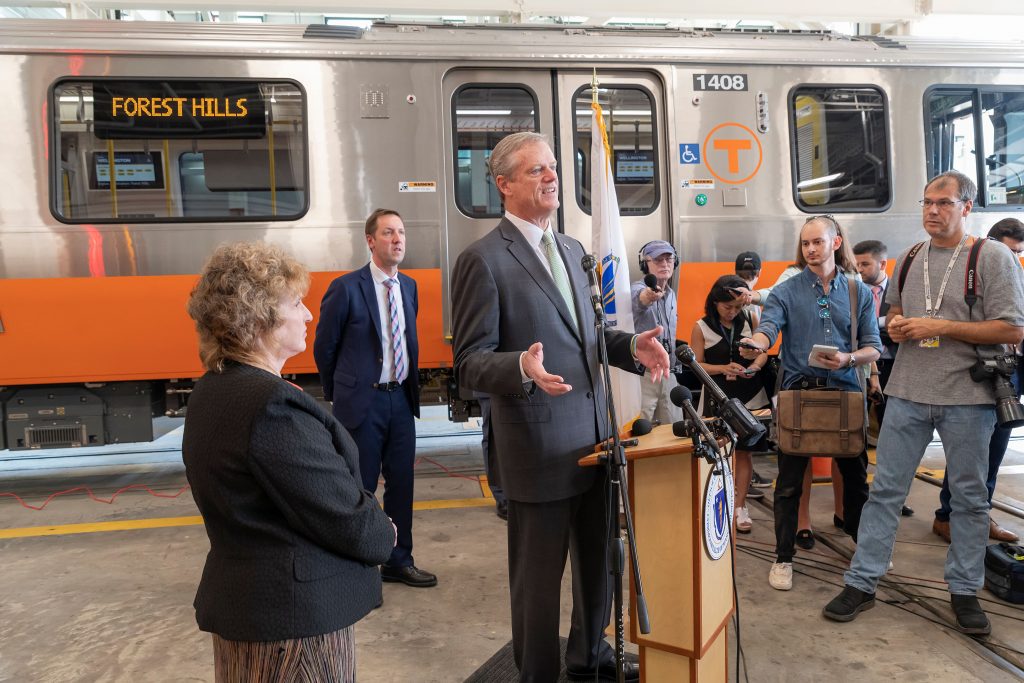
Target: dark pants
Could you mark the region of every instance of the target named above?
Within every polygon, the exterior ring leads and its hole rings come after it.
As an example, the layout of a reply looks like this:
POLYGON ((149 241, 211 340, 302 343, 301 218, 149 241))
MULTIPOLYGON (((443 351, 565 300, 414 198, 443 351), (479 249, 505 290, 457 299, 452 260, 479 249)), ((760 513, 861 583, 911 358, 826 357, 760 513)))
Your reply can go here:
MULTIPOLYGON (((998 472, 1006 452, 1011 434, 1013 428, 1004 428, 996 424, 989 442, 988 461, 988 469, 986 481, 986 485, 988 492, 988 501, 990 505, 993 497, 997 481, 998 472)), ((934 512, 937 520, 948 522, 952 511, 951 502, 951 494, 947 478, 945 474, 939 496, 941 506, 934 512)), ((1011 380, 1019 399, 1021 394, 1022 378, 1024 371, 1024 361, 1018 367, 1011 380)))
MULTIPOLYGON (((803 484, 804 474, 809 461, 808 457, 780 454, 778 458, 779 471, 774 498, 774 512, 778 562, 791 562, 794 555, 794 548, 798 522, 798 511, 803 484)), ((868 497, 867 472, 867 456, 865 452, 857 457, 835 459, 843 478, 844 530, 856 540, 862 509, 868 497)))
POLYGON ((508 500, 508 548, 514 659, 520 672, 520 682, 547 683, 558 680, 560 668, 559 629, 561 583, 567 554, 571 556, 573 608, 565 660, 566 667, 575 671, 591 670, 613 658, 612 647, 603 639, 603 631, 609 620, 612 588, 606 559, 607 511, 605 477, 602 471, 590 489, 572 498, 544 503, 527 503, 508 500))
MULTIPOLYGON (((889 379, 893 365, 893 359, 878 359, 876 363, 879 373, 880 388, 884 391, 889 379)), ((880 428, 884 418, 885 408, 885 400, 877 404, 870 404, 873 408, 880 428)))
POLYGON ((384 479, 383 509, 397 527, 397 543, 386 565, 394 567, 414 565, 412 553, 412 510, 414 490, 415 432, 414 417, 404 390, 372 392, 372 403, 363 424, 349 431, 359 448, 360 471, 364 488, 372 493, 376 490, 381 473, 384 479))

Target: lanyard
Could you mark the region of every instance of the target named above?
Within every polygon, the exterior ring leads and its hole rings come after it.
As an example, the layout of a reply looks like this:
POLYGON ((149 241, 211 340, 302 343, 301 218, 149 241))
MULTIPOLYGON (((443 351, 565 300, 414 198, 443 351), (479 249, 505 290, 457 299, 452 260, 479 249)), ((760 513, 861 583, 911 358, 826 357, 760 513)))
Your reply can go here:
POLYGON ((924 275, 924 281, 926 312, 927 317, 936 317, 942 303, 943 297, 950 275, 961 252, 968 239, 969 235, 965 234, 957 246, 950 260, 943 277, 934 307, 932 305, 929 269, 929 257, 931 241, 926 249, 923 261, 924 275))

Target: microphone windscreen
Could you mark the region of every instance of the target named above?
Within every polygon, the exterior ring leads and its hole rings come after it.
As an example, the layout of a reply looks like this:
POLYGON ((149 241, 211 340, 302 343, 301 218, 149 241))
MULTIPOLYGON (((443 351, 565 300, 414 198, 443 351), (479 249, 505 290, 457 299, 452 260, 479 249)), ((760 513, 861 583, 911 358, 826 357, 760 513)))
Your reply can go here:
POLYGON ((652 290, 657 288, 658 284, 657 277, 653 274, 647 274, 644 279, 645 285, 652 290))
POLYGON ((690 433, 689 426, 686 420, 679 420, 681 421, 674 422, 672 426, 673 435, 677 437, 686 437, 691 435, 690 433))
POLYGON ((643 418, 638 418, 633 423, 631 431, 631 435, 635 437, 645 435, 651 432, 653 428, 652 422, 643 418))
POLYGON ((681 386, 677 386, 670 391, 670 399, 673 404, 679 407, 681 407, 686 400, 693 400, 692 392, 687 387, 681 386))
POLYGON ((596 257, 592 254, 588 254, 590 253, 584 255, 581 261, 581 266, 583 270, 588 271, 592 270, 596 268, 597 262, 596 257))

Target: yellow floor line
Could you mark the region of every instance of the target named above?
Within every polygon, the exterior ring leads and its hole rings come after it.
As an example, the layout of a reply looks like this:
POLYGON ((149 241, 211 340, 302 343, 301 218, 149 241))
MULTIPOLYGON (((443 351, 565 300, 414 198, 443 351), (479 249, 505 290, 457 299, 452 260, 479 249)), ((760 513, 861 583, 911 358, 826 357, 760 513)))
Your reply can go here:
MULTIPOLYGON (((0 540, 6 539, 79 534, 118 531, 203 525, 201 516, 184 516, 182 517, 156 518, 102 522, 0 529, 0 540)), ((413 506, 413 510, 431 510, 482 507, 494 506, 493 498, 479 498, 416 501, 413 506)))
POLYGON ((203 525, 203 519, 199 516, 186 516, 184 517, 158 518, 60 525, 4 529, 0 529, 0 539, 79 534, 114 531, 203 525))

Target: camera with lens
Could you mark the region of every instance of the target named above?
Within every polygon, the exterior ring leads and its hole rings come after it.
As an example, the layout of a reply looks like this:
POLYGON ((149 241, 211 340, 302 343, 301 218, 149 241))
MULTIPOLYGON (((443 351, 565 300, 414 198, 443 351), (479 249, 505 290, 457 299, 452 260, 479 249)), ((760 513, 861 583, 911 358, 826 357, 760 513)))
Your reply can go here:
POLYGON ((1001 355, 986 359, 979 359, 970 369, 971 378, 976 382, 983 383, 991 380, 995 391, 996 401, 997 423, 1000 427, 1013 428, 1024 426, 1024 409, 1017 397, 1015 389, 1010 380, 1016 370, 1018 360, 1012 355, 1001 355))

